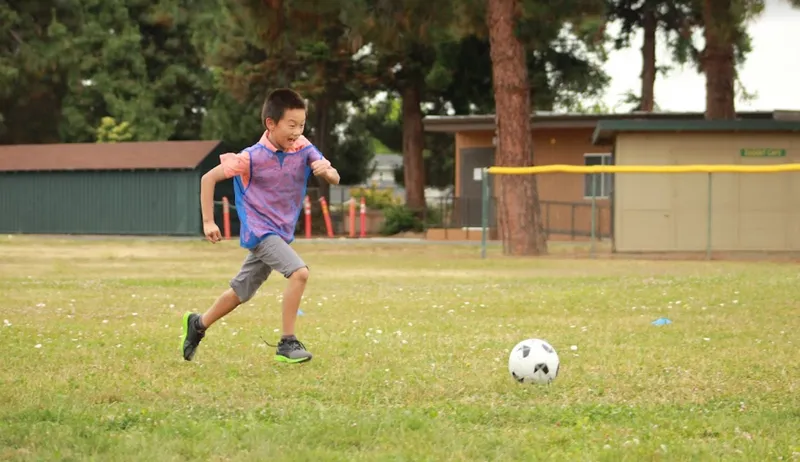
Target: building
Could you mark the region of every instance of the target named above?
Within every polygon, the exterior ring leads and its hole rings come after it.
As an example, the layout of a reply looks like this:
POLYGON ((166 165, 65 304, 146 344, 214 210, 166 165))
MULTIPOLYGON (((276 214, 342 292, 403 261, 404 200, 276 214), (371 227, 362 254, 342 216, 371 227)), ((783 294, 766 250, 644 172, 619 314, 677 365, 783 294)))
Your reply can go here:
MULTIPOLYGON (((800 251, 800 172, 780 173, 712 173, 710 182, 708 173, 619 173, 614 175, 614 247, 616 252, 687 252, 800 251)), ((767 165, 800 162, 800 113, 778 112, 773 120, 744 120, 722 121, 690 120, 608 120, 598 122, 592 142, 603 149, 612 145, 616 165, 673 165, 706 164, 767 165)))
MULTIPOLYGON (((455 180, 454 205, 448 229, 432 229, 428 237, 435 239, 480 239, 481 213, 481 169, 495 164, 495 115, 471 115, 467 116, 427 116, 423 122, 426 131, 452 133, 455 137, 455 180)), ((534 164, 539 165, 560 164, 581 165, 613 164, 613 140, 606 137, 592 138, 599 121, 624 120, 703 121, 703 113, 639 113, 617 114, 560 114, 549 112, 532 113, 531 125, 534 153, 534 164)), ((591 208, 592 184, 591 175, 560 173, 538 175, 537 183, 544 225, 551 239, 569 240, 588 239, 591 234, 591 208)), ((595 197, 598 209, 595 224, 597 237, 610 238, 613 233, 612 209, 614 185, 613 175, 604 174, 596 183, 595 197)), ((741 112, 738 117, 749 120, 770 120, 788 117, 791 113, 775 112, 741 112)), ((490 226, 495 227, 494 207, 490 209, 490 226)))
MULTIPOLYGON (((224 152, 220 141, 172 141, 168 142, 134 142, 103 144, 52 144, 0 146, 0 233, 60 234, 169 235, 202 235, 202 224, 199 201, 200 177, 219 162, 218 155, 224 152)), ((229 189, 227 196, 232 198, 232 185, 219 184, 216 195, 219 199, 229 189)))

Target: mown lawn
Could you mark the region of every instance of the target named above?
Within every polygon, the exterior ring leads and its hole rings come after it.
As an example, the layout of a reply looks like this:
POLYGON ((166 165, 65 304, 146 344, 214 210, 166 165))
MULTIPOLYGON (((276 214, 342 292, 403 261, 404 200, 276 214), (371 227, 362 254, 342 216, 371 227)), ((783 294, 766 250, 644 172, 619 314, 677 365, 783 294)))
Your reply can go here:
POLYGON ((96 460, 100 461, 243 460, 375 461, 546 460, 551 461, 736 460, 759 461, 800 459, 800 276, 797 265, 773 263, 696 262, 503 258, 495 250, 484 262, 475 246, 297 243, 312 272, 297 335, 316 356, 309 364, 278 365, 263 340, 276 343, 283 280, 273 276, 255 298, 209 330, 194 362, 184 362, 179 354, 180 316, 186 310, 204 311, 236 272, 245 254, 234 241, 216 245, 190 241, 61 239, 0 236, 0 460, 96 460), (559 377, 550 387, 518 385, 507 372, 507 354, 515 343, 529 337, 545 338, 556 347, 563 362, 559 377), (650 324, 660 316, 674 321, 665 327, 650 324))

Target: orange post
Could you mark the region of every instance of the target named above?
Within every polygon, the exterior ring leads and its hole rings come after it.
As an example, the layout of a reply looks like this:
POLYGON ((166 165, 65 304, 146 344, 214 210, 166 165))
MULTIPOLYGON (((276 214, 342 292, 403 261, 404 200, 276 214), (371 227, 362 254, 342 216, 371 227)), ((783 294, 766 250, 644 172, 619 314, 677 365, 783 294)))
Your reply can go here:
POLYGON ((365 199, 366 198, 362 197, 360 207, 360 237, 366 237, 366 206, 365 199))
POLYGON ((227 197, 222 197, 223 207, 223 217, 224 239, 230 239, 231 235, 230 234, 230 217, 229 202, 227 197))
POLYGON ((311 204, 310 200, 307 195, 304 200, 304 210, 305 218, 304 222, 305 226, 305 237, 310 239, 312 235, 311 220, 311 204))
POLYGON ((334 237, 331 220, 330 215, 328 208, 327 202, 324 197, 320 197, 319 201, 320 201, 322 208, 323 215, 326 227, 328 237, 332 238, 334 237))
POLYGON ((349 201, 349 237, 354 238, 355 236, 355 217, 356 213, 355 200, 352 196, 349 201))

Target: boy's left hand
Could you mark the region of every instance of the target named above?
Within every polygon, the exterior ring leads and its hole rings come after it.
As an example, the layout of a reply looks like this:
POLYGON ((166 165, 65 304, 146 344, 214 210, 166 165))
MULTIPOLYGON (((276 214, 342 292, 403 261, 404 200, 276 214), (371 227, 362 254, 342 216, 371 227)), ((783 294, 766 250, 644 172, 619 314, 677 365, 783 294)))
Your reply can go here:
POLYGON ((311 165, 312 171, 315 176, 319 176, 323 174, 330 168, 331 168, 331 164, 329 160, 325 159, 319 159, 321 160, 313 161, 311 165))

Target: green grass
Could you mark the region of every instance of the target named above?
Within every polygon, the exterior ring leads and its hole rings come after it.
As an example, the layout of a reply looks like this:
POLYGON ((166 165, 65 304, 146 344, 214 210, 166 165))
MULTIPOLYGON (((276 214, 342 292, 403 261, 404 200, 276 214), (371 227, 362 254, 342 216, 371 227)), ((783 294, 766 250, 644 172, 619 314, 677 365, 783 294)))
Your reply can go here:
POLYGON ((184 362, 179 354, 180 320, 184 310, 204 310, 226 287, 245 255, 233 241, 214 246, 202 242, 37 239, 0 237, 0 352, 0 460, 96 460, 100 461, 243 460, 439 461, 484 460, 642 461, 647 460, 796 460, 800 455, 800 279, 796 265, 771 263, 644 261, 569 259, 566 254, 542 259, 503 258, 493 249, 488 260, 479 260, 477 246, 302 243, 295 245, 312 269, 297 333, 316 358, 303 365, 278 364, 263 341, 276 342, 283 278, 271 278, 256 297, 210 329, 193 363, 184 362), (529 337, 545 338, 557 348, 563 366, 551 387, 518 385, 507 372, 507 354, 515 343, 529 337), (674 324, 656 328, 650 321, 666 315, 674 324))

